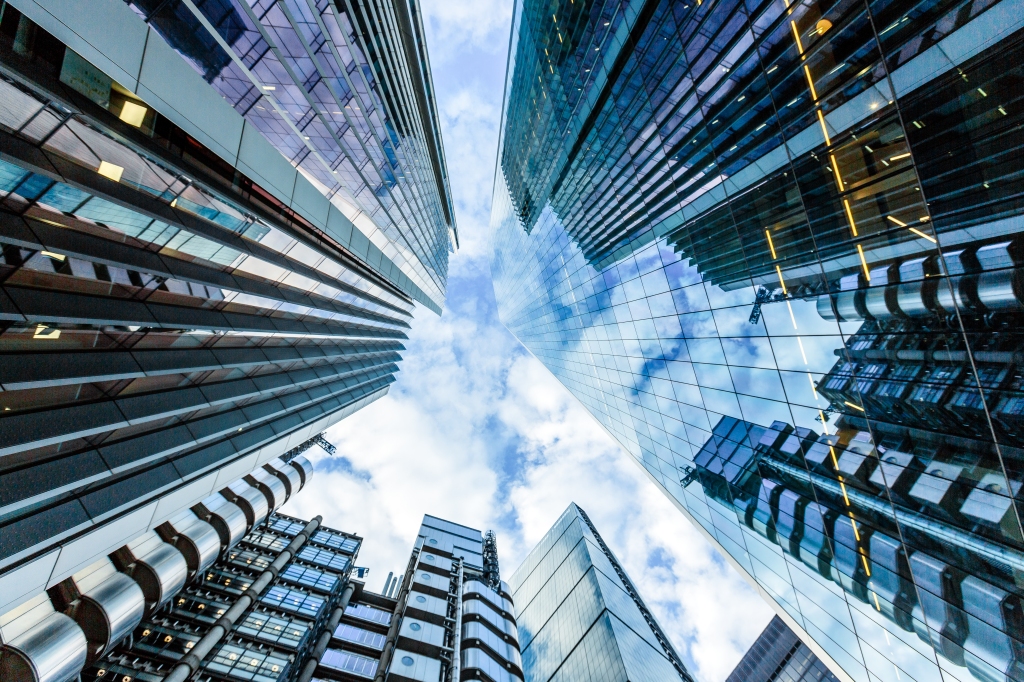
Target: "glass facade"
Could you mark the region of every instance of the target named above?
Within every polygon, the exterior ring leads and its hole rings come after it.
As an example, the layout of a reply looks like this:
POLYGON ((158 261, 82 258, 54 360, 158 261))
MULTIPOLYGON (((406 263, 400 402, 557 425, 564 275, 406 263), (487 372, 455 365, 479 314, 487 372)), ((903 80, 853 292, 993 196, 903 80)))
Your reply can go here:
POLYGON ((1020 81, 1024 62, 1024 8, 1016 1, 775 0, 520 2, 515 9, 492 210, 494 284, 502 321, 600 421, 684 513, 770 596, 781 615, 844 680, 1024 680, 1022 485, 1020 337, 1024 151, 1020 81))
POLYGON ((530 553, 513 575, 510 582, 513 598, 518 605, 518 627, 525 678, 531 682, 576 682, 601 681, 662 682, 675 679, 693 682, 689 674, 622 569, 582 510, 573 503, 530 553))
MULTIPOLYGON (((393 381, 415 305, 398 270, 369 260, 335 238, 358 227, 320 196, 329 231, 224 160, 178 124, 84 58, 9 3, 0 3, 0 147, 0 423, 0 573, 21 570, 63 581, 92 550, 98 559, 129 539, 101 534, 96 542, 83 541, 58 563, 52 551, 134 512, 144 515, 154 527, 223 486, 217 472, 230 465, 252 471, 384 394, 393 381), (141 510, 172 493, 181 493, 154 513, 141 510), (29 562, 49 555, 33 569, 29 562)), ((444 228, 429 248, 432 277, 443 284, 449 232, 441 205, 447 192, 432 179, 416 184, 415 173, 432 173, 433 144, 421 143, 419 115, 411 116, 395 132, 395 152, 411 169, 396 191, 410 196, 401 209, 411 222, 407 235, 444 228)), ((375 120, 385 114, 353 101, 349 105, 375 120)), ((191 75, 179 56, 164 45, 164 55, 191 75)), ((16 605, 19 594, 4 594, 0 609, 16 605)), ((293 483, 284 480, 277 504, 292 492, 293 483)), ((413 38, 387 33, 378 44, 413 38)), ((35 578, 11 580, 32 590, 35 578)), ((161 38, 154 33, 148 44, 156 50, 161 38)), ((379 87, 360 96, 379 97, 379 87)))
POLYGON ((812 682, 839 682, 835 676, 785 624, 779 617, 775 616, 727 678, 725 682, 812 682))
MULTIPOLYGON (((329 638, 328 628, 332 611, 343 609, 351 595, 349 571, 324 567, 323 572, 306 559, 290 554, 282 571, 242 615, 237 615, 227 634, 195 665, 198 678, 228 682, 282 682, 309 677, 312 671, 306 669, 320 639, 329 638), (296 577, 312 572, 332 578, 330 584, 321 578, 307 583, 296 577), (294 587, 295 583, 305 584, 304 590, 294 587)), ((129 680, 154 681, 165 679, 183 657, 192 652, 203 636, 243 597, 251 584, 283 553, 284 546, 274 548, 263 540, 271 534, 288 543, 307 526, 307 522, 275 513, 231 547, 227 547, 207 571, 195 576, 177 595, 171 595, 168 603, 147 613, 128 638, 86 667, 79 678, 85 682, 122 682, 129 680)), ((320 526, 302 545, 325 552, 330 551, 314 537, 350 540, 354 545, 347 559, 354 560, 362 541, 358 537, 320 526)))
POLYGON ((439 306, 443 305, 449 252, 456 248, 455 222, 419 11, 416 2, 378 0, 307 3, 301 0, 250 3, 237 0, 217 0, 196 3, 134 0, 129 5, 235 109, 439 306))

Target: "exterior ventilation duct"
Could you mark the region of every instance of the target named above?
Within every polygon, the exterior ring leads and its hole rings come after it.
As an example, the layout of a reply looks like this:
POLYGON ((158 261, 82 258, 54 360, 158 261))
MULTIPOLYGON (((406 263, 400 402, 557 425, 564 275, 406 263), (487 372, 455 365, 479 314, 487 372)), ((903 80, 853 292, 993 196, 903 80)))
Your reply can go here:
POLYGON ((202 520, 192 510, 186 510, 157 528, 157 532, 165 541, 174 545, 185 558, 191 576, 202 572, 215 561, 221 550, 220 537, 212 525, 202 520))
POLYGON ((141 621, 145 610, 145 597, 139 585, 128 576, 117 571, 110 559, 105 557, 56 586, 51 592, 55 603, 72 616, 84 632, 88 643, 88 657, 86 665, 92 664, 130 634, 141 621))
POLYGON ((287 495, 289 499, 297 493, 301 488, 303 483, 299 471, 277 458, 264 465, 264 469, 278 478, 285 486, 287 495))
POLYGON ((301 488, 308 484, 313 475, 313 467, 310 461, 305 457, 300 454, 289 462, 289 465, 298 470, 302 479, 302 483, 301 488))
POLYGON ((265 521, 270 511, 266 495, 242 478, 220 492, 221 494, 240 508, 245 515, 249 531, 265 521))
POLYGON ((243 479, 255 487, 265 495, 272 511, 283 505, 288 498, 288 494, 284 484, 279 478, 261 468, 255 470, 248 476, 243 479))
POLYGON ((212 525, 218 535, 222 549, 226 550, 238 543, 245 534, 247 529, 247 519, 245 514, 239 506, 229 501, 221 494, 215 494, 205 499, 191 509, 199 517, 212 525))
POLYGON ((188 577, 188 566, 184 557, 180 551, 160 538, 155 531, 149 531, 115 552, 111 557, 121 570, 129 573, 142 589, 146 602, 146 615, 150 614, 171 599, 185 584, 188 577))
POLYGON ((41 594, 11 614, 5 614, 0 624, 5 637, 11 637, 0 648, 0 679, 4 682, 69 682, 77 677, 86 664, 88 653, 88 643, 85 635, 77 623, 67 615, 55 611, 46 594, 41 594))

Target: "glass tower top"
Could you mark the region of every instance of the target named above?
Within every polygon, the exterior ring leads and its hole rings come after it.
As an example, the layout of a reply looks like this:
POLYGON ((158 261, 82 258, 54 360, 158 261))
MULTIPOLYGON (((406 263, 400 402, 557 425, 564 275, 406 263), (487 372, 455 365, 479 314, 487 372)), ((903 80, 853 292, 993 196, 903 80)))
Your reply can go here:
POLYGON ((438 306, 443 305, 449 252, 457 248, 457 233, 422 26, 416 2, 381 0, 365 2, 294 1, 249 3, 230 0, 167 3, 150 0, 131 1, 130 5, 212 86, 438 306))
POLYGON ((514 14, 492 213, 494 283, 502 321, 598 419, 672 500, 771 600, 785 622, 844 680, 1024 680, 1024 550, 1020 516, 1024 469, 1020 324, 1024 310, 1021 176, 1024 170, 1019 79, 1024 75, 1024 8, 1015 1, 884 1, 521 1, 514 14))

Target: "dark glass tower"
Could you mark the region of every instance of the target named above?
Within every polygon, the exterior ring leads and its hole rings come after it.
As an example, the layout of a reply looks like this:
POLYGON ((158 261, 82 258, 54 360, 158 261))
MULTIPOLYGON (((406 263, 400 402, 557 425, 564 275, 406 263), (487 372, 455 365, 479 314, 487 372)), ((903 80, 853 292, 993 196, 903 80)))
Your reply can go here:
POLYGON ((1024 447, 1020 432, 1024 246, 1024 143, 1018 82, 1024 75, 1024 11, 1015 1, 856 2, 718 1, 544 2, 521 0, 514 16, 492 216, 495 250, 492 269, 502 322, 572 391, 690 519, 767 595, 788 626, 843 680, 1021 680, 1024 676, 1022 607, 1024 447))
POLYGON ((424 45, 414 4, 388 3, 385 22, 322 2, 315 19, 305 3, 276 5, 256 23, 270 43, 253 33, 253 10, 246 2, 202 3, 224 35, 191 3, 134 3, 99 0, 90 3, 36 2, 0 3, 0 558, 0 614, 7 613, 244 476, 258 477, 267 464, 389 391, 416 302, 439 312, 454 231, 424 45), (228 96, 234 73, 251 79, 244 105, 228 96), (347 82, 352 91, 332 104, 306 100, 314 91, 324 98, 347 82), (316 61, 282 47, 316 46, 316 61), (323 109, 338 113, 330 129, 324 128, 323 109), (388 182, 369 179, 377 172, 394 174, 388 182), (344 53, 345 69, 332 62, 344 53))
POLYGON ((511 580, 513 597, 520 603, 519 630, 524 671, 529 682, 666 682, 670 680, 693 681, 668 639, 640 597, 632 583, 583 510, 572 503, 514 573, 511 580))
POLYGON ((797 636, 791 631, 779 617, 775 616, 727 678, 725 682, 837 682, 837 679, 797 636))

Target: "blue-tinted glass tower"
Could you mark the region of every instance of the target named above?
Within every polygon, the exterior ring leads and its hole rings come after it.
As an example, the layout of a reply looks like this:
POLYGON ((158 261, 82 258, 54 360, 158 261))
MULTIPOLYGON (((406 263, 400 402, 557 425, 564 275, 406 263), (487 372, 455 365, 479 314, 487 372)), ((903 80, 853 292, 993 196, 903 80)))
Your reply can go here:
POLYGON ((583 510, 572 503, 513 574, 510 585, 519 610, 519 633, 524 671, 528 682, 660 682, 693 680, 632 583, 583 510))
POLYGON ((1024 13, 1017 2, 935 2, 738 0, 521 1, 515 7, 492 211, 494 283, 502 321, 602 423, 669 497, 770 600, 789 627, 843 680, 1024 680, 1022 604, 1024 445, 1021 432, 1024 209, 1020 90, 1024 52, 1024 13))

